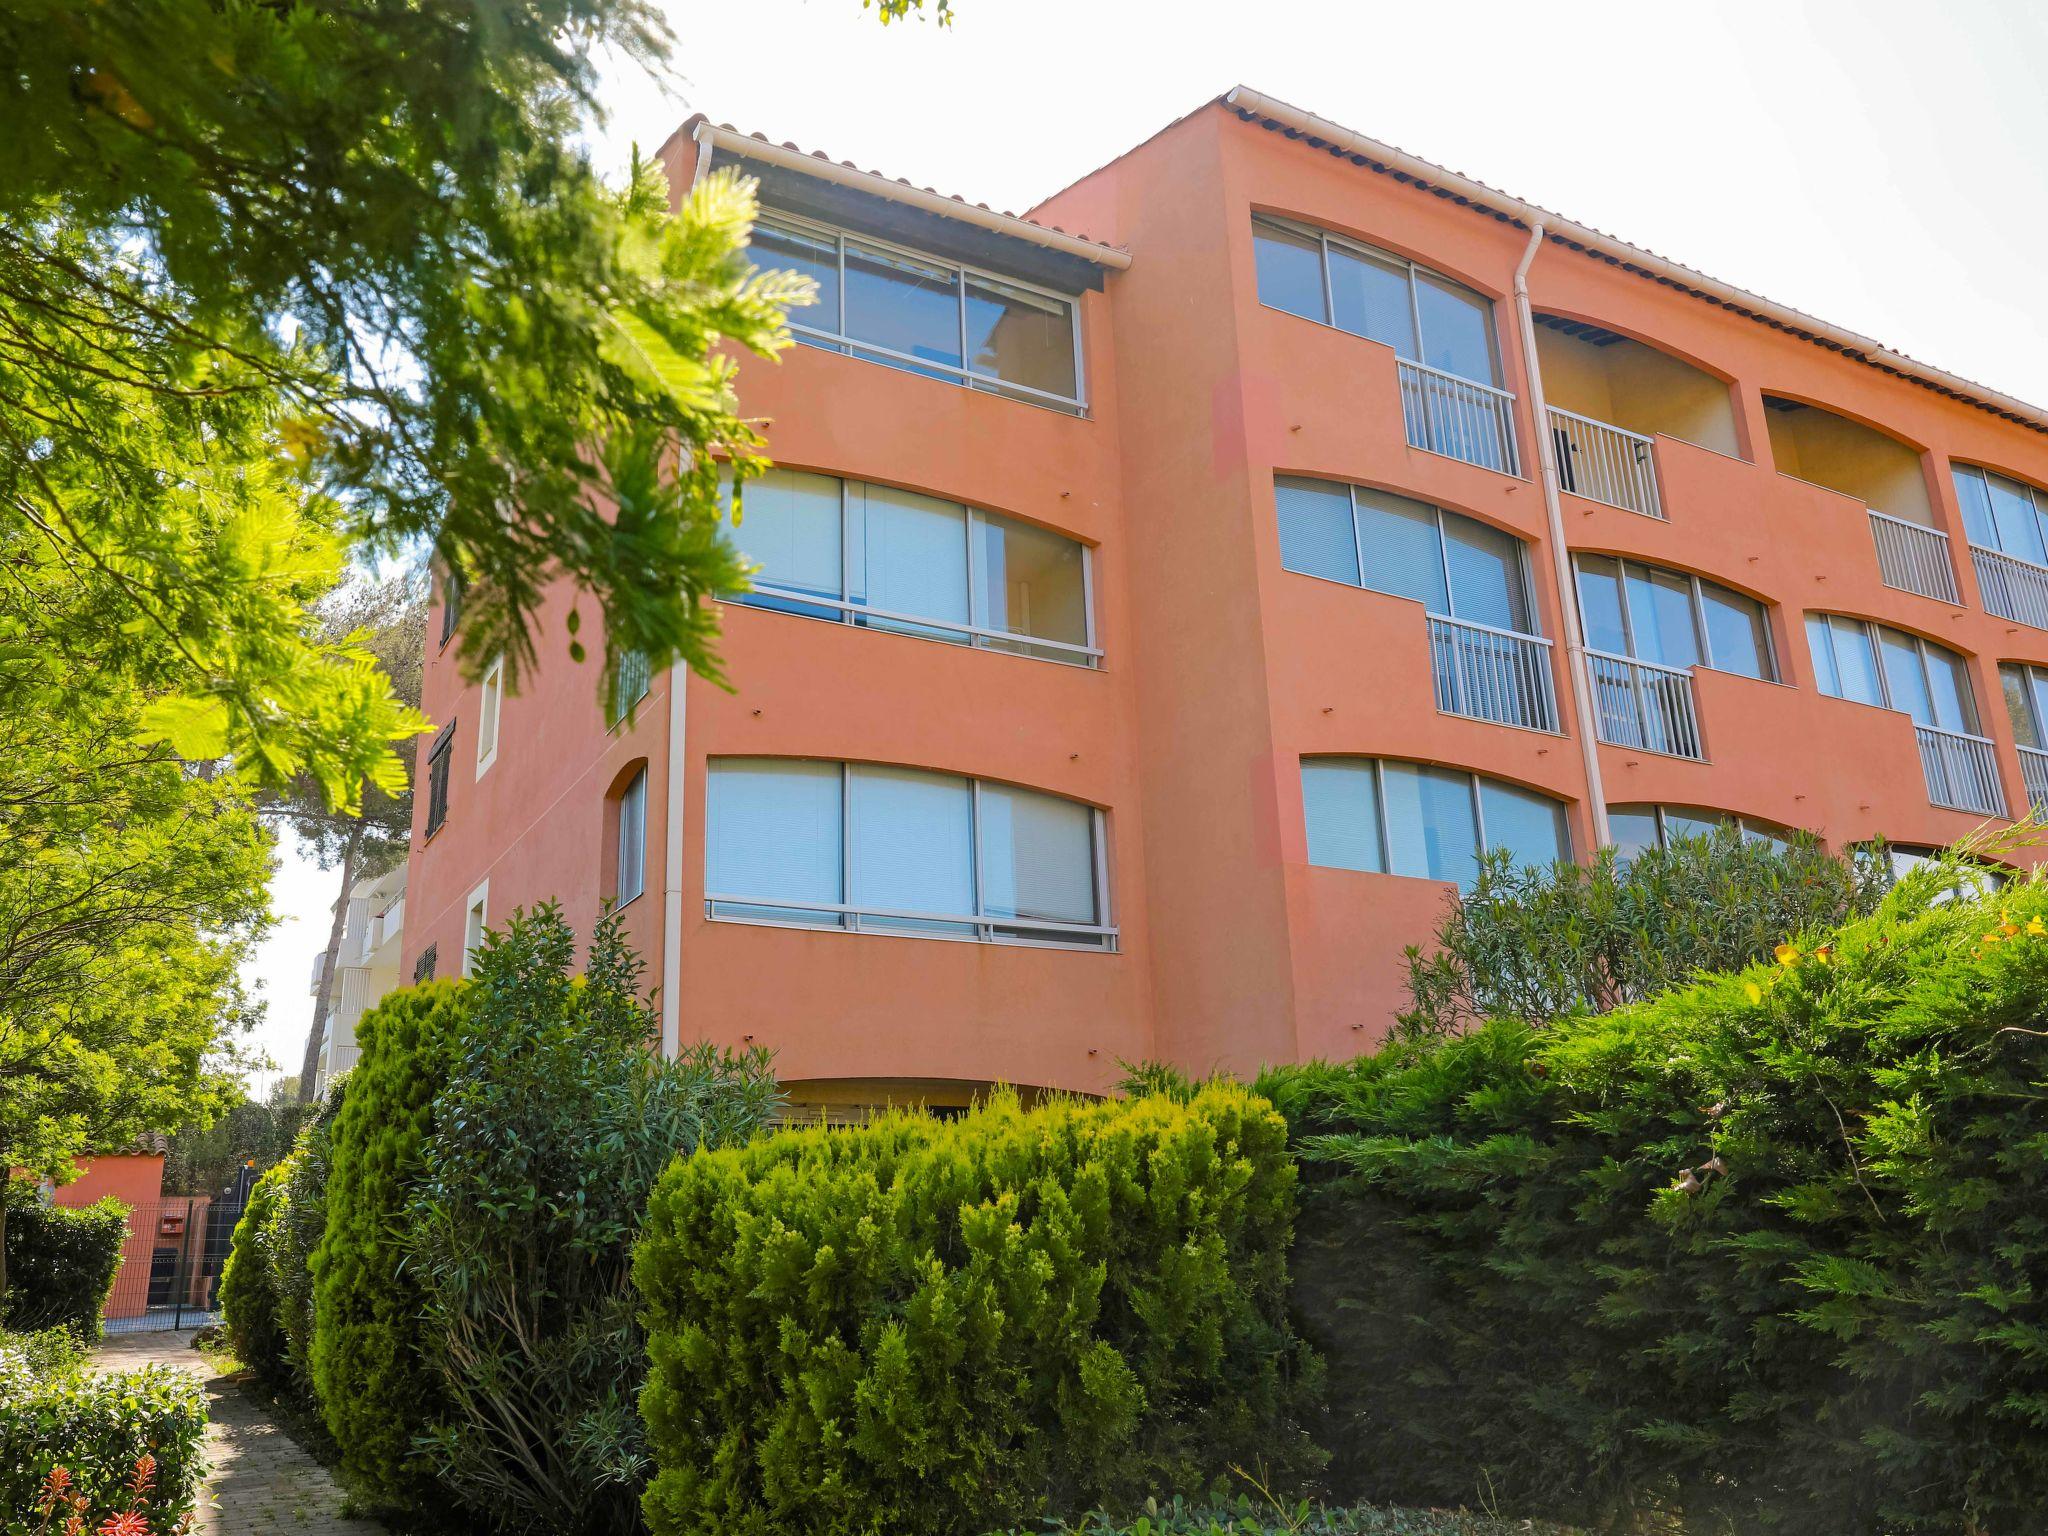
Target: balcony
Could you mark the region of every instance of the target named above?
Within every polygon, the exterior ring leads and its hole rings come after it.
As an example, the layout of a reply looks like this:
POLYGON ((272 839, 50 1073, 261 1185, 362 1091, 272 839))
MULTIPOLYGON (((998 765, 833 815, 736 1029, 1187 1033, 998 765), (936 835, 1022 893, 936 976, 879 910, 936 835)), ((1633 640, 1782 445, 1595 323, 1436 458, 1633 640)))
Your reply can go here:
POLYGON ((1960 602, 1948 536, 1939 530, 1873 510, 1868 513, 1882 580, 1887 586, 1952 603, 1960 602))
POLYGON ((1673 667, 1601 651, 1586 651, 1599 740, 1607 744, 1705 762, 1691 669, 1673 667))
POLYGON ((1972 560, 1984 606, 1992 615, 2048 631, 2048 568, 1980 545, 1971 545, 1972 560))
POLYGON ((1917 723, 1915 730, 1930 802, 1937 806, 1987 816, 2006 814, 2006 808, 1997 770, 1994 745, 1988 738, 1917 723))
POLYGON ((1406 440, 1411 446, 1510 475, 1520 475, 1513 420, 1514 395, 1507 391, 1402 358, 1398 364, 1406 440))
POLYGON ((1428 617, 1431 656, 1437 708, 1443 713, 1551 733, 1558 732, 1557 707, 1551 663, 1552 642, 1544 638, 1433 614, 1428 617))
POLYGON ((1852 498, 1866 507, 1881 579, 1889 587, 1952 604, 1960 601, 1948 537, 1935 527, 1919 450, 1869 426, 1804 402, 1765 394, 1763 398, 1773 458, 1779 472, 1852 498))
POLYGON ((1664 521, 1654 459, 1654 439, 1552 406, 1547 413, 1563 491, 1664 521))
POLYGON ((1655 439, 1661 435, 1737 459, 1741 449, 1728 384, 1679 358, 1600 326, 1554 314, 1537 314, 1536 349, 1544 380, 1550 438, 1555 452, 1562 491, 1663 521, 1668 516, 1655 462, 1655 439))
POLYGON ((2020 745, 2019 752, 2023 781, 2031 814, 2038 818, 2048 818, 2048 751, 2020 745))

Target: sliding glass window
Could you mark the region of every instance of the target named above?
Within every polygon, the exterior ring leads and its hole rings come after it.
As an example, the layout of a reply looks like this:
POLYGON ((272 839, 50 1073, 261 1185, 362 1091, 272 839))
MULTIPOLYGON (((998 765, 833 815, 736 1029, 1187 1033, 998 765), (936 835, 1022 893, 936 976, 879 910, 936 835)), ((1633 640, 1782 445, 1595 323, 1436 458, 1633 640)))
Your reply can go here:
POLYGON ((751 589, 727 600, 774 610, 1084 666, 1100 662, 1093 639, 1090 554, 1084 545, 1057 533, 972 507, 903 490, 778 468, 743 486, 736 512, 727 486, 727 535, 757 569, 751 589))
POLYGON ((707 794, 706 905, 711 918, 997 942, 1115 948, 1116 932, 1109 924, 1103 815, 1093 807, 1046 793, 920 769, 804 760, 713 759, 707 794))
POLYGON ((1772 823, 1705 808, 1639 804, 1609 806, 1608 816, 1611 841, 1623 860, 1649 848, 1667 848, 1680 840, 1709 838, 1724 828, 1736 828, 1745 842, 1765 844, 1781 852, 1789 848, 1795 834, 1772 823))
POLYGON ((776 213, 758 219, 751 242, 757 267, 799 271, 818 283, 817 303, 791 310, 790 326, 798 341, 1071 413, 1084 411, 1077 305, 1067 296, 776 213))
POLYGON ((2036 565, 2048 565, 2048 493, 2016 480, 1972 465, 1954 465, 1953 477, 1969 542, 2036 565))
POLYGON ((1607 556, 1580 555, 1575 563, 1586 646, 1597 652, 1681 669, 1702 666, 1768 681, 1779 680, 1765 606, 1753 598, 1692 575, 1607 556))
POLYGON ((2017 745, 2035 752, 2048 752, 2048 668, 2022 663, 2000 663, 1999 673, 2009 719, 2013 728, 2017 745))
POLYGON ((1308 227, 1261 215, 1252 218, 1259 299, 1263 304, 1360 335, 1393 348, 1399 357, 1443 372, 1499 388, 1500 370, 1490 302, 1475 292, 1409 260, 1308 227))
POLYGON ((1571 856, 1564 804, 1542 794, 1470 772, 1401 761, 1360 758, 1304 758, 1301 765, 1309 863, 1317 866, 1445 880, 1468 891, 1476 880, 1481 854, 1505 849, 1517 864, 1545 865, 1571 856))
POLYGON ((1283 566, 1287 569, 1422 602, 1429 613, 1520 634, 1537 633, 1522 540, 1489 524, 1388 493, 1327 481, 1283 477, 1276 479, 1275 492, 1283 566))
POLYGON ((1905 712, 1918 724, 1971 735, 1979 734, 1979 719, 1964 657, 1945 647, 1905 631, 1840 615, 1807 613, 1805 622, 1819 690, 1827 695, 1905 712))

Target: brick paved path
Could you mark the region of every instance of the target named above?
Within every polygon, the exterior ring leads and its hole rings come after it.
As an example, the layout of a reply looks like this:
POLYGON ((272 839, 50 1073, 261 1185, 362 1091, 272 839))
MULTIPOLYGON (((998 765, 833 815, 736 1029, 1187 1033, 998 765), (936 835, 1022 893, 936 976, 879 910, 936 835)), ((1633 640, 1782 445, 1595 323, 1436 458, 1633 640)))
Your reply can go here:
POLYGON ((94 1364, 113 1370, 158 1363, 188 1370, 202 1379, 208 1393, 210 1421, 205 1440, 206 1467, 195 1530, 205 1536, 381 1536, 384 1528, 374 1521, 342 1517, 342 1494, 328 1472, 303 1451, 273 1422, 256 1396, 216 1376, 206 1359, 192 1348, 189 1331, 116 1336, 94 1349, 94 1364))

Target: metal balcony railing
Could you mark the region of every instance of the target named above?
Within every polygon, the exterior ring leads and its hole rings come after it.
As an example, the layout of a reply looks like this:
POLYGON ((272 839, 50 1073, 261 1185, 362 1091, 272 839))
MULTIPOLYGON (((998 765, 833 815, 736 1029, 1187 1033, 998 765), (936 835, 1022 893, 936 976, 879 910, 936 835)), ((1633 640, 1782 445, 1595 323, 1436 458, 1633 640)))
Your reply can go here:
POLYGON ((1938 806, 1984 815, 2004 815, 2005 808, 1993 743, 1987 738, 1916 723, 1916 734, 1930 801, 1938 806))
POLYGON ((2019 751, 2024 786, 2032 813, 2038 817, 2048 818, 2048 751, 2022 746, 2019 751))
POLYGON ((1655 467, 1653 439, 1570 411, 1552 407, 1547 412, 1563 491, 1664 521, 1655 467))
POLYGON ((1590 649, 1586 654, 1594 699, 1599 740, 1609 744, 1704 761, 1691 671, 1590 649))
POLYGON ((1409 445, 1512 475, 1520 474, 1513 421, 1514 395, 1510 392, 1401 358, 1398 365, 1406 437, 1409 445))
POLYGON ((1440 712, 1553 733, 1559 729, 1549 639, 1433 614, 1428 619, 1436 703, 1440 712))
POLYGON ((1985 609, 1991 614, 2033 627, 2048 630, 2048 568, 1995 550, 1973 545, 1970 551, 1985 609))
POLYGON ((1960 601, 1946 533, 1870 509, 1869 517, 1883 582, 1890 587, 1952 603, 1960 601))

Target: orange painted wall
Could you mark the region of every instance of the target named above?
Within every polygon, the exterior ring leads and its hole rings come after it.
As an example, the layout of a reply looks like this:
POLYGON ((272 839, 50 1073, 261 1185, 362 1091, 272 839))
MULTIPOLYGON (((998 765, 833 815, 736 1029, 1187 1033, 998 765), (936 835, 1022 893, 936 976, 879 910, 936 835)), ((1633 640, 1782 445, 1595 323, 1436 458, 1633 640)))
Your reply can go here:
POLYGON ((145 1308, 146 1290, 157 1233, 164 1155, 151 1153, 102 1155, 79 1160, 80 1177, 55 1189, 52 1201, 58 1206, 76 1210, 112 1195, 129 1209, 129 1224, 115 1283, 106 1311, 113 1318, 140 1314, 145 1308))
MULTIPOLYGON (((449 825, 414 849, 405 966, 433 942, 446 975, 458 964, 465 896, 488 873, 491 920, 552 894, 586 932, 600 895, 605 794, 632 761, 650 766, 648 894, 628 912, 654 981, 679 991, 683 1037, 772 1045, 785 1079, 1006 1080, 1100 1091, 1123 1059, 1160 1055, 1197 1069, 1354 1052, 1380 1035, 1401 998, 1401 947, 1425 938, 1453 891, 1443 883, 1309 867, 1297 767, 1303 754, 1369 754, 1449 764, 1532 786, 1567 801, 1576 846, 1592 844, 1586 780, 1567 702, 1565 735, 1534 734, 1435 711, 1421 606, 1283 570, 1271 489, 1275 473, 1321 476, 1381 487, 1497 524, 1527 541, 1543 633, 1562 641, 1562 603, 1549 552, 1522 349, 1507 298, 1525 232, 1209 106, 1049 200, 1033 216, 1129 250, 1133 264, 1080 302, 1091 413, 1081 420, 808 348, 742 367, 742 398, 781 463, 955 498, 1060 530, 1091 545, 1102 668, 1094 672, 738 607, 724 615, 730 694, 693 679, 686 690, 680 969, 664 977, 660 945, 669 691, 660 677, 632 727, 603 731, 593 670, 564 662, 566 593, 549 608, 540 669, 504 707, 499 761, 474 781, 475 691, 430 653, 425 707, 459 723, 449 825), (1106 808, 1119 951, 1112 955, 741 926, 704 918, 702 832, 706 760, 736 753, 911 764, 1020 783, 1106 808), (1462 464, 1406 446, 1391 350, 1258 304, 1250 217, 1275 211, 1403 253, 1492 297, 1505 386, 1516 393, 1522 478, 1462 464)), ((1696 685, 1708 764, 1600 747, 1608 801, 1708 805, 1851 840, 1946 843, 1975 819, 1929 806, 1908 719, 1815 692, 1801 615, 1819 607, 1911 628, 1965 653, 2013 807, 2025 798, 1995 675, 2001 658, 2048 663, 2048 635, 1985 615, 1964 557, 1956 606, 1884 587, 1861 504, 1776 472, 1762 395, 1810 400, 1920 448, 1936 524, 1966 553, 1947 461, 1967 459, 2048 484, 2048 438, 1552 243, 1530 273, 1534 305, 1658 345, 1729 383, 1743 460, 1663 437, 1654 446, 1668 523, 1565 496, 1567 544, 1698 572, 1770 603, 1782 685, 1700 670, 1696 685)), ((675 181, 688 180, 693 149, 680 137, 662 151, 675 181)))

